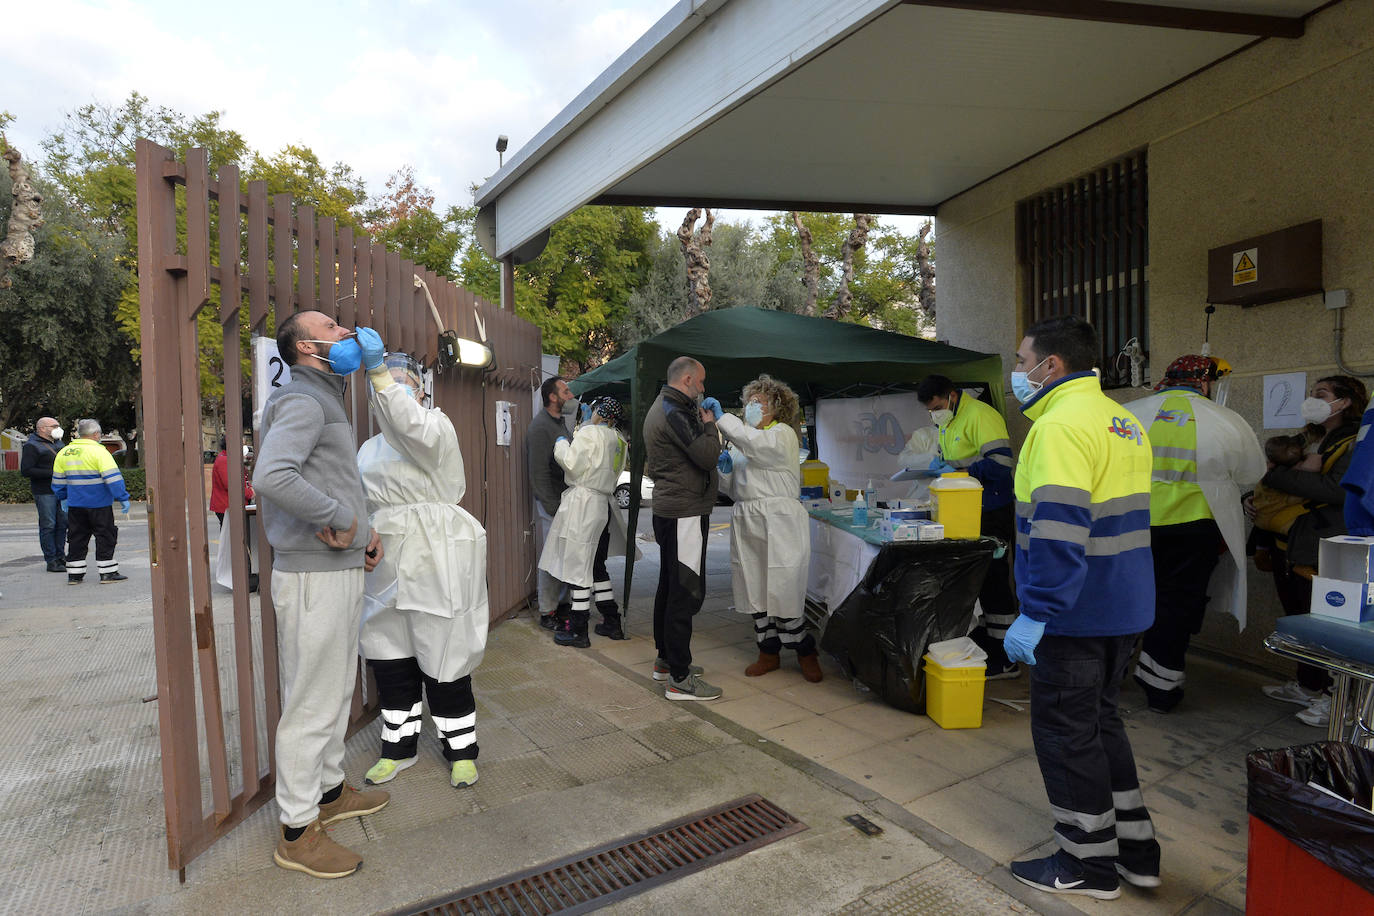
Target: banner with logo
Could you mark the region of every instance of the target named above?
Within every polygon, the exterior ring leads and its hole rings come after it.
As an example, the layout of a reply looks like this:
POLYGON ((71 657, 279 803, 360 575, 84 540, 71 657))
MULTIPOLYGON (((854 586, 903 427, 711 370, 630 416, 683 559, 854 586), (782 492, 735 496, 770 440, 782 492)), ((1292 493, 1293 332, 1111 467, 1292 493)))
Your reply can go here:
POLYGON ((818 458, 829 466, 830 477, 852 488, 862 488, 871 477, 881 498, 886 490, 903 496, 910 488, 910 483, 892 483, 889 478, 901 468, 897 459, 914 429, 933 425, 929 413, 919 402, 914 391, 863 398, 820 399, 816 402, 818 458))

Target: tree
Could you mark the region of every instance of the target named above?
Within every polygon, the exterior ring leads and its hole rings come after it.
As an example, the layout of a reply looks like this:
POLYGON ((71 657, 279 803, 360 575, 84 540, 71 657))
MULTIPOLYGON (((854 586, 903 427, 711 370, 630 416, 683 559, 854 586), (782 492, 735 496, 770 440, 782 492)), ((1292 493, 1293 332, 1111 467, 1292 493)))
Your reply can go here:
POLYGON ((855 278, 855 259, 863 252, 874 217, 870 214, 856 213, 854 217, 854 227, 847 236, 841 248, 841 260, 842 268, 838 289, 831 307, 825 312, 825 317, 844 319, 848 314, 853 301, 853 291, 851 287, 855 278))
POLYGON ((820 269, 820 261, 814 249, 812 233, 802 221, 797 211, 790 211, 790 217, 796 228, 801 259, 802 273, 802 281, 806 289, 806 297, 801 314, 814 316, 819 293, 820 269))
POLYGON ((364 227, 373 239, 437 273, 452 279, 458 277, 459 267, 456 263, 459 253, 471 240, 472 225, 476 214, 476 207, 450 207, 442 217, 434 210, 435 198, 431 190, 416 183, 413 168, 406 164, 386 181, 387 194, 375 199, 364 217, 364 227))
MULTIPOLYGON (((625 318, 629 297, 647 278, 653 252, 661 235, 650 208, 589 206, 578 209, 551 227, 549 244, 536 260, 515 268, 514 299, 517 314, 541 328, 544 349, 585 368, 602 362, 617 350, 616 328, 625 318)), ((491 300, 499 301, 499 266, 471 243, 462 261, 462 283, 468 289, 491 300)))
POLYGON ((686 269, 688 301, 688 318, 711 308, 710 261, 706 250, 712 243, 712 228, 716 219, 710 208, 705 208, 705 218, 700 230, 695 227, 702 214, 700 207, 689 210, 676 234, 683 253, 686 269))
MULTIPOLYGON (((131 397, 138 379, 129 349, 113 318, 128 273, 118 264, 122 240, 92 223, 58 186, 34 178, 35 187, 42 196, 46 221, 35 229, 35 257, 13 269, 11 288, 0 290, 0 428, 29 423, 43 414, 70 420, 84 416, 99 417, 108 428, 129 429, 132 420, 131 397)), ((0 225, 9 218, 12 198, 9 175, 0 172, 0 225)))

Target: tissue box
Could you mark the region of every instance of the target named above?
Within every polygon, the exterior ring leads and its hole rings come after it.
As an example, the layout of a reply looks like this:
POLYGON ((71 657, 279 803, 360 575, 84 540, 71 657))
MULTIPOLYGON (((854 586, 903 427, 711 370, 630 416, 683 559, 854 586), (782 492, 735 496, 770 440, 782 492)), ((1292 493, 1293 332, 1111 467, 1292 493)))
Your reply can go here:
POLYGON ((804 500, 819 500, 828 499, 829 495, 826 488, 822 486, 804 486, 800 488, 800 497, 804 500))
POLYGON ((801 502, 804 508, 808 510, 817 510, 828 509, 832 506, 828 499, 809 499, 803 498, 801 502))
POLYGON ((1313 580, 1311 606, 1311 614, 1340 619, 1352 622, 1362 622, 1374 619, 1374 597, 1369 583, 1321 576, 1316 576, 1313 580))
POLYGON ((1344 535, 1322 539, 1319 544, 1318 573, 1323 577, 1354 582, 1374 582, 1374 537, 1344 535))
POLYGON ((920 522, 917 528, 917 540, 922 541, 942 540, 945 536, 945 530, 943 524, 932 522, 920 522))

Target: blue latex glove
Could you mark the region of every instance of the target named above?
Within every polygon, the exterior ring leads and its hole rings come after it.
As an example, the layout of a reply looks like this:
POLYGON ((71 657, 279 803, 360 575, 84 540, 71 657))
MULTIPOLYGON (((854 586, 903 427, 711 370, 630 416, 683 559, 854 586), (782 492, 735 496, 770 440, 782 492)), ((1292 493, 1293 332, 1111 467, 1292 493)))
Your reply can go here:
POLYGON ((379 334, 374 329, 363 327, 354 327, 362 354, 364 368, 370 371, 379 367, 383 364, 385 349, 383 342, 379 334))
POLYGON ((586 403, 580 403, 580 422, 586 423, 590 420, 592 413, 592 409, 590 405, 586 403))
POLYGON ((718 471, 723 474, 730 474, 733 470, 733 460, 727 449, 720 453, 717 464, 718 471))
POLYGON ((126 516, 130 513, 130 500, 125 499, 120 501, 121 509, 121 513, 126 516))
POLYGON ((702 402, 700 406, 704 409, 711 411, 715 419, 719 421, 723 414, 723 409, 719 401, 713 397, 707 397, 702 402))
POLYGON ((64 499, 60 501, 60 507, 65 514, 68 510, 68 500, 64 499))
POLYGON ((555 441, 555 446, 559 442, 570 442, 567 436, 558 436, 555 441))
POLYGON ((937 474, 951 473, 959 470, 941 458, 937 456, 931 462, 929 466, 929 470, 937 474))
POLYGON ((1036 665, 1034 650, 1043 636, 1046 624, 1032 619, 1021 613, 1008 629, 1004 642, 1004 649, 1007 656, 1011 661, 1036 665))

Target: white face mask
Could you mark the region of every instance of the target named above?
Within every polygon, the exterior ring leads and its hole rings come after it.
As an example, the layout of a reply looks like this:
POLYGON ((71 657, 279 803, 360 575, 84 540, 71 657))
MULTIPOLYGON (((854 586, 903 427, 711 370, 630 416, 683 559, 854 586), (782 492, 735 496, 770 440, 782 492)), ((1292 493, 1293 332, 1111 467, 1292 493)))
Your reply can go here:
POLYGON ((931 418, 937 427, 943 428, 952 420, 954 415, 953 411, 947 408, 934 409, 930 411, 931 418))
POLYGON ((1323 399, 1315 397, 1308 397, 1301 403, 1300 414, 1305 423, 1320 425, 1329 419, 1335 411, 1335 402, 1329 402, 1323 399))
POLYGON ((757 401, 750 401, 746 406, 744 412, 744 420, 748 426, 756 428, 761 424, 763 416, 763 409, 761 404, 757 401))
POLYGON ((64 435, 64 430, 60 427, 55 427, 48 434, 51 439, 55 441, 58 441, 62 439, 64 435))

